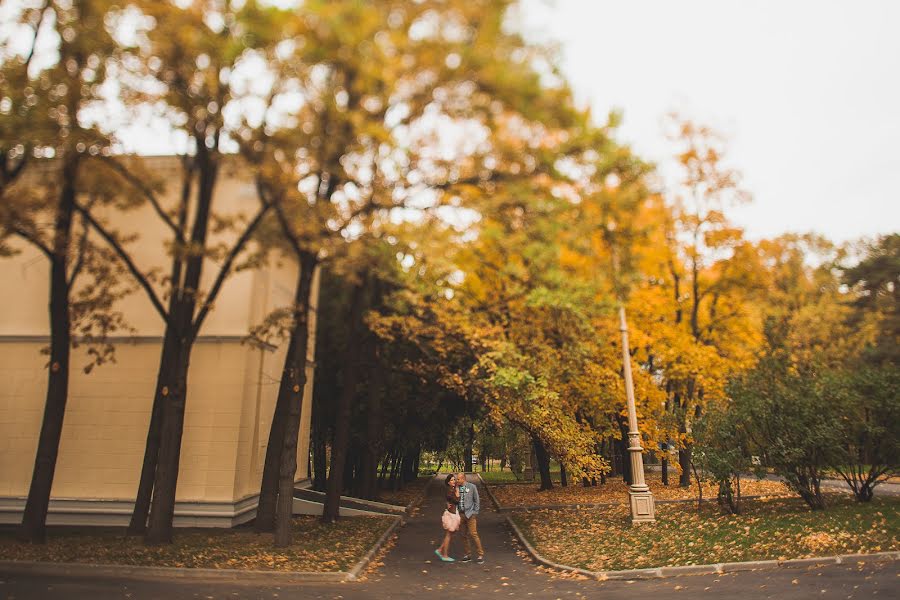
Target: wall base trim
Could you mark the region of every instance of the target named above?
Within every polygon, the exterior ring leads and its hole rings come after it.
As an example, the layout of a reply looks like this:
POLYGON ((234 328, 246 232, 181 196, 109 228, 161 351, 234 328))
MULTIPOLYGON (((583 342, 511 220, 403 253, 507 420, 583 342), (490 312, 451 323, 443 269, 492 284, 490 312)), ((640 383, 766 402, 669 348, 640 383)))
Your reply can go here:
MULTIPOLYGON (((50 501, 47 519, 47 525, 104 526, 128 526, 134 505, 133 501, 101 499, 75 499, 55 498, 50 501)), ((174 523, 174 527, 193 527, 230 528, 247 522, 255 518, 258 501, 258 493, 233 502, 216 502, 188 501, 176 502, 174 523)), ((27 499, 21 497, 0 497, 0 524, 20 524, 27 499)))

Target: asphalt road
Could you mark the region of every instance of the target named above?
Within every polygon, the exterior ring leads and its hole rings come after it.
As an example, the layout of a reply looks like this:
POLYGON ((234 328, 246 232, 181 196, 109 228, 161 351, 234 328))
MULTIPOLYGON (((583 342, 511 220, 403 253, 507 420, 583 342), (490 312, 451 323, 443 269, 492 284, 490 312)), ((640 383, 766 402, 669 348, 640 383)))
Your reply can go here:
MULTIPOLYGON (((501 597, 547 599, 592 598, 614 599, 661 598, 671 597, 748 599, 775 598, 782 600, 799 599, 900 598, 900 562, 891 562, 781 569, 716 575, 686 576, 655 580, 598 582, 553 574, 533 564, 513 539, 501 517, 490 510, 487 498, 483 499, 479 527, 486 552, 486 564, 440 563, 432 553, 441 536, 440 515, 443 509, 440 485, 432 485, 425 503, 400 531, 394 545, 363 582, 282 586, 253 583, 203 583, 199 582, 102 580, 68 577, 52 578, 17 575, 0 571, 0 597, 9 600, 116 600, 125 598, 139 600, 233 599, 325 599, 394 600, 432 598, 450 598, 461 600, 501 597)), ((458 556, 463 552, 455 540, 451 553, 458 556)))

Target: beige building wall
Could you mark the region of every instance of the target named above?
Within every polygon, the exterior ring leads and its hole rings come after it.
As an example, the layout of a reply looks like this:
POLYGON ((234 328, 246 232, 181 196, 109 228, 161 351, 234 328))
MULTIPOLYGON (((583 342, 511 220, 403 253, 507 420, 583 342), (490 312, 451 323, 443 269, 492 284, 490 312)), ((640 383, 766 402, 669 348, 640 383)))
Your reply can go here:
MULTIPOLYGON (((176 525, 231 525, 253 517, 285 349, 243 342, 250 329, 274 309, 291 303, 297 267, 281 258, 262 268, 243 270, 229 277, 194 346, 189 373, 186 417, 177 494, 176 525)), ((49 523, 127 522, 139 477, 161 347, 162 321, 142 292, 137 290, 118 305, 136 332, 116 340, 116 362, 82 373, 86 360, 83 347, 73 352, 70 391, 53 489, 49 523)), ((42 254, 23 245, 23 253, 0 261, 0 516, 0 522, 19 521, 31 477, 46 392, 46 359, 39 350, 48 344, 48 266, 42 254)), ((138 265, 166 267, 166 230, 150 209, 107 215, 118 231, 139 233, 140 238, 131 244, 138 265)), ((251 214, 258 206, 250 177, 227 168, 216 191, 215 207, 218 212, 251 214)), ((307 478, 315 315, 313 311, 307 385, 298 453, 298 481, 307 478)), ((178 162, 169 156, 146 159, 151 169, 169 183, 168 194, 174 194, 180 184, 178 162)), ((208 260, 203 276, 207 290, 219 266, 208 260)))

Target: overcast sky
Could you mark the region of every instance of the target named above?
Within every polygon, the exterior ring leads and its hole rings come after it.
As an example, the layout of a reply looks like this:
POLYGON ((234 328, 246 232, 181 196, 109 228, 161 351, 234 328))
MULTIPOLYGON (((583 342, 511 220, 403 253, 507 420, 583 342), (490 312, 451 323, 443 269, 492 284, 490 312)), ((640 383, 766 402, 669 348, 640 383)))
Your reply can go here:
POLYGON ((525 0, 522 10, 526 28, 532 35, 560 42, 564 68, 580 99, 604 116, 613 107, 625 111, 621 136, 647 158, 664 162, 671 149, 662 132, 661 118, 673 109, 697 121, 712 125, 728 137, 730 163, 743 172, 745 187, 753 194, 754 202, 731 213, 752 237, 771 236, 786 231, 818 231, 837 241, 900 230, 900 1, 896 0, 555 0, 525 0))

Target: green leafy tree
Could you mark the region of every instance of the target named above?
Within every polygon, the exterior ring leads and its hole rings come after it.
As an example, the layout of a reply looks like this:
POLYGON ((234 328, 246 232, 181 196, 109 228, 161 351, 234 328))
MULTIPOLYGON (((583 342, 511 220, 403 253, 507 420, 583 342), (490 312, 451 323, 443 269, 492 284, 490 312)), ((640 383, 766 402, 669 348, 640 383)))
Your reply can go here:
POLYGON ((841 373, 836 384, 843 389, 841 401, 835 406, 836 418, 834 423, 840 442, 832 466, 850 488, 858 501, 867 502, 872 499, 874 488, 900 472, 900 430, 897 426, 900 421, 900 373, 892 367, 880 367, 862 366, 849 373, 841 373))
POLYGON ((900 361, 900 289, 900 234, 893 233, 866 244, 864 257, 854 266, 844 269, 842 276, 843 283, 851 287, 851 291, 854 295, 853 306, 856 310, 851 322, 858 327, 867 320, 875 320, 878 332, 876 339, 867 353, 868 360, 896 367, 900 361))
POLYGON ((741 477, 756 467, 752 462, 751 442, 744 424, 740 419, 739 413, 731 411, 728 407, 716 407, 705 414, 697 421, 694 434, 697 443, 693 457, 693 462, 705 476, 718 485, 717 499, 731 514, 741 514, 741 477))
POLYGON ((810 366, 799 369, 776 350, 765 355, 754 369, 734 379, 727 388, 732 401, 728 410, 733 412, 736 419, 743 422, 752 453, 762 457, 813 510, 825 508, 825 501, 821 491, 821 482, 829 466, 834 464, 837 450, 843 442, 835 425, 835 407, 845 400, 827 370, 819 370, 810 366))

